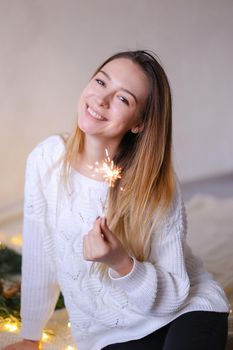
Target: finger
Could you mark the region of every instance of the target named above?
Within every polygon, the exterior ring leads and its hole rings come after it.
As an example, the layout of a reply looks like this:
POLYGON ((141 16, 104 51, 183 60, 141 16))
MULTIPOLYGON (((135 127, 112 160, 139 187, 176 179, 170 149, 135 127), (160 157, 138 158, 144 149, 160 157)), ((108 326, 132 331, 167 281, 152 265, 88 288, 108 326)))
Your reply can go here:
POLYGON ((102 230, 107 230, 108 229, 109 230, 107 223, 107 218, 105 217, 101 217, 100 220, 100 226, 102 230))
MULTIPOLYGON (((103 218, 99 217, 97 217, 96 222, 97 220, 99 224, 98 231, 96 229, 95 232, 99 234, 97 235, 101 234, 100 235, 103 240, 105 237, 101 229, 101 222, 103 218)), ((94 231, 94 228, 93 229, 94 231)))
POLYGON ((104 235, 105 239, 109 240, 109 241, 113 239, 114 235, 113 234, 109 228, 107 224, 107 220, 106 217, 102 217, 100 222, 100 226, 102 234, 104 235))
POLYGON ((92 261, 95 256, 96 245, 96 237, 98 237, 97 235, 95 236, 85 235, 83 241, 83 255, 84 259, 88 261, 92 261))
POLYGON ((95 221, 93 226, 93 230, 92 228, 91 233, 94 233, 101 234, 101 230, 100 223, 101 219, 99 216, 95 221))

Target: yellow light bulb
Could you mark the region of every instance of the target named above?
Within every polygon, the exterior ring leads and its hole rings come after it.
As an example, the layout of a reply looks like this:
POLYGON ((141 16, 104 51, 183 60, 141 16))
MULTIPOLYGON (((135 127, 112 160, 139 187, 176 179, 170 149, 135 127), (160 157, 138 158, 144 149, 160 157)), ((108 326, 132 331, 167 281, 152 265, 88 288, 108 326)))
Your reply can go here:
POLYGON ((44 332, 43 331, 42 338, 42 342, 47 342, 50 338, 50 336, 44 332))
POLYGON ((47 343, 52 341, 52 339, 55 335, 54 331, 51 329, 46 329, 43 331, 42 338, 42 342, 46 342, 44 343, 48 342, 47 343))
POLYGON ((21 235, 16 235, 14 236, 10 239, 11 243, 17 246, 21 247, 23 243, 23 241, 21 235))
POLYGON ((19 328, 17 324, 15 323, 6 323, 4 326, 5 330, 6 330, 13 333, 14 332, 16 332, 19 328))

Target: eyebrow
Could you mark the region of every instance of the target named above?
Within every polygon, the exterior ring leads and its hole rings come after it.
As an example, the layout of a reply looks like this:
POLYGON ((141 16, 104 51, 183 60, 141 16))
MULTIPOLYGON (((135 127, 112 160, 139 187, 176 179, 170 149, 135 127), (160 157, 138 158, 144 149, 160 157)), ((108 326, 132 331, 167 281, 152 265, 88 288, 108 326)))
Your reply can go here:
MULTIPOLYGON (((137 104, 138 100, 136 96, 130 91, 128 89, 122 88, 121 89, 121 90, 131 95, 134 99, 137 104)), ((111 77, 104 71, 102 70, 98 71, 105 75, 106 78, 111 81, 112 80, 111 77)))

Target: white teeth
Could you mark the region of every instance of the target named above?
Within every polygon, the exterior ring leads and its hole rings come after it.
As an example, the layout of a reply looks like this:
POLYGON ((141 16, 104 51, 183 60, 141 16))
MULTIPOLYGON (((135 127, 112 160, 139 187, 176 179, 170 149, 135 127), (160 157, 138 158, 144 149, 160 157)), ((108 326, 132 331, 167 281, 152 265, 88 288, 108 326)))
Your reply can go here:
POLYGON ((95 111, 89 107, 87 109, 91 116, 99 120, 103 120, 106 118, 104 118, 95 111))

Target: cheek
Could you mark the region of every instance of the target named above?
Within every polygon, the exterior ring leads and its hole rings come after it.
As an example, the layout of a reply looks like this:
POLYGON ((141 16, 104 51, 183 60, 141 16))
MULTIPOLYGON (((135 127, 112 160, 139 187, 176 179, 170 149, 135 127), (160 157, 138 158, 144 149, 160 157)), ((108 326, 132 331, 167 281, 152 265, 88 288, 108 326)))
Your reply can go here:
POLYGON ((117 114, 119 115, 115 118, 113 123, 116 134, 117 132, 121 133, 125 133, 131 129, 136 123, 136 119, 134 115, 133 114, 124 113, 120 114, 117 114))
POLYGON ((85 103, 86 99, 85 98, 86 96, 83 92, 79 99, 77 106, 77 110, 79 114, 80 113, 83 112, 86 106, 86 101, 85 103))
POLYGON ((138 118, 137 115, 138 115, 137 111, 133 108, 131 109, 126 106, 122 105, 114 110, 113 111, 116 120, 123 125, 128 126, 129 128, 133 125, 134 125, 138 118))
POLYGON ((114 103, 112 104, 111 109, 112 116, 114 116, 114 118, 120 122, 121 121, 125 122, 126 123, 131 120, 134 116, 135 115, 135 111, 134 109, 129 107, 118 100, 114 103))
POLYGON ((83 105, 88 96, 91 94, 91 89, 90 91, 89 85, 87 85, 82 92, 79 99, 79 104, 83 105))

